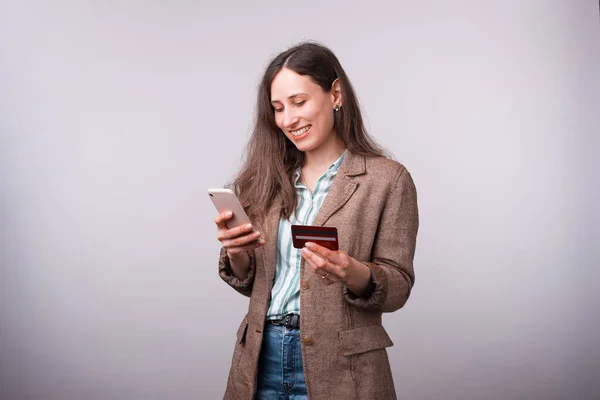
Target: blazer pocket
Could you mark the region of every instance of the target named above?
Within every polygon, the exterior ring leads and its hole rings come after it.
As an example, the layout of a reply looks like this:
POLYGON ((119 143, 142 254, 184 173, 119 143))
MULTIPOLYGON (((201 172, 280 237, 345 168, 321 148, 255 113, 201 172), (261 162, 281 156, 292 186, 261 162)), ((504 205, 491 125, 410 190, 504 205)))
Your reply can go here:
POLYGON ((339 336, 341 349, 343 356, 349 356, 367 352, 372 350, 385 348, 393 346, 393 343, 382 325, 372 325, 339 332, 339 336))
POLYGON ((237 343, 242 345, 245 341, 247 331, 248 327, 248 316, 246 315, 242 321, 238 329, 237 334, 237 343))

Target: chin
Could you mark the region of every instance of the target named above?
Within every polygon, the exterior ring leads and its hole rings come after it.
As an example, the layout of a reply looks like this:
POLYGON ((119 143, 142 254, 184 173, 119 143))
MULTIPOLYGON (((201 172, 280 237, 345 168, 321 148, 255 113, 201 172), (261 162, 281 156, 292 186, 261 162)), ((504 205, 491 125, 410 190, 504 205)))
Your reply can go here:
POLYGON ((294 143, 297 149, 303 152, 307 152, 311 151, 315 149, 315 146, 310 143, 294 143))

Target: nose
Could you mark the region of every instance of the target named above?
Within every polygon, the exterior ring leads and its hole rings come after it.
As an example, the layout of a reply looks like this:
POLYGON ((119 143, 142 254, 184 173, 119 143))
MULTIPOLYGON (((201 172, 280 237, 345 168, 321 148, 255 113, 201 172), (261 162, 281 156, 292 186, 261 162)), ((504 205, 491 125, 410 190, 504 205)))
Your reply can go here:
POLYGON ((284 111, 284 115, 283 124, 284 128, 288 129, 292 128, 298 123, 299 119, 295 114, 293 109, 287 108, 284 111))

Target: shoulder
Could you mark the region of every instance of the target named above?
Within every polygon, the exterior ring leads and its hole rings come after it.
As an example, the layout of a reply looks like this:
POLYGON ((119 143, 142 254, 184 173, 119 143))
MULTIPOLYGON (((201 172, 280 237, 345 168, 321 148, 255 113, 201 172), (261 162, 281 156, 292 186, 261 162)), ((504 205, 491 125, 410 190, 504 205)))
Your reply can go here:
POLYGON ((371 178, 375 178, 379 180, 388 180, 392 183, 395 183, 399 181, 412 180, 411 175, 405 165, 395 160, 381 156, 375 157, 366 156, 365 159, 366 175, 371 178))
POLYGON ((416 197, 416 188, 411 174, 404 164, 392 159, 384 157, 365 157, 365 173, 362 177, 362 183, 366 185, 369 191, 375 191, 380 189, 389 196, 396 194, 402 198, 406 193, 411 193, 416 197))
POLYGON ((367 172, 378 172, 382 174, 392 175, 396 175, 406 169, 404 165, 397 161, 392 159, 381 156, 366 156, 365 161, 367 172))
POLYGON ((406 184, 412 185, 412 179, 411 175, 405 166, 401 163, 395 160, 381 156, 365 156, 350 152, 346 157, 340 168, 340 172, 350 177, 363 184, 370 185, 374 185, 391 190, 399 186, 403 186, 406 184))

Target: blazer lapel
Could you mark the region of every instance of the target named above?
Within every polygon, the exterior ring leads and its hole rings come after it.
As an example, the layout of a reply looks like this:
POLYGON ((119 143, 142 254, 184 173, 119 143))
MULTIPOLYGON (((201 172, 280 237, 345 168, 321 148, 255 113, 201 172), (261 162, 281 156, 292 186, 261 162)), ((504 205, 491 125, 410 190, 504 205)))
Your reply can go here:
POLYGON ((321 207, 314 220, 313 225, 323 226, 330 217, 348 201, 357 189, 358 184, 352 177, 366 173, 366 163, 365 156, 357 155, 348 151, 344 158, 330 189, 321 207))

